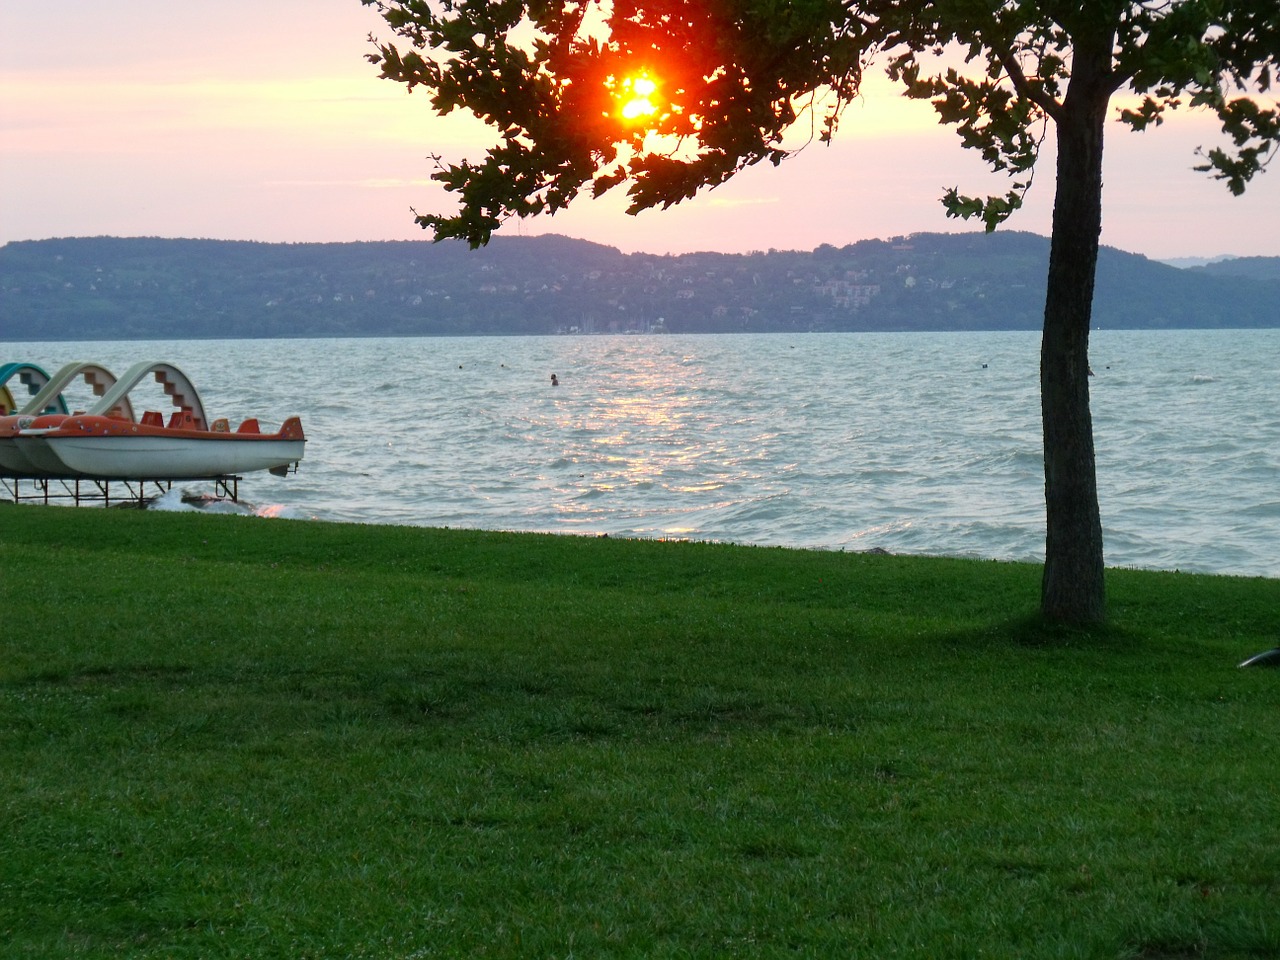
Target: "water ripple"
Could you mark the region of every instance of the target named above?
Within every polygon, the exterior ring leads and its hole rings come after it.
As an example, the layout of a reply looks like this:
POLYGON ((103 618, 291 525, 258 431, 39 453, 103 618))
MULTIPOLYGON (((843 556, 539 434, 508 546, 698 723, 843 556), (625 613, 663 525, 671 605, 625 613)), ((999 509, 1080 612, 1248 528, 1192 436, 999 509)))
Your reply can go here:
MULTIPOLYGON (((1040 560, 1044 536, 1037 335, 1021 333, 321 340, 8 345, 47 368, 84 357, 121 369, 141 358, 173 361, 192 377, 212 415, 302 416, 310 440, 301 471, 284 481, 258 474, 242 483, 242 494, 277 514, 347 521, 719 540, 744 543, 1040 560)), ((1107 560, 1112 565, 1280 576, 1280 427, 1274 378, 1280 366, 1280 331, 1102 332, 1093 334, 1091 387, 1107 560)))

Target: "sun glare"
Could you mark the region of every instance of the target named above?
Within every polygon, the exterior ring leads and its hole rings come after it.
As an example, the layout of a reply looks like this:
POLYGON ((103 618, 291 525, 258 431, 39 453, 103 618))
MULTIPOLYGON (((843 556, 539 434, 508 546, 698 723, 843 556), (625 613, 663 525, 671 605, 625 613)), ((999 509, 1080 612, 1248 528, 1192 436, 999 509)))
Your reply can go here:
POLYGON ((621 116, 627 121, 640 121, 653 116, 659 111, 654 98, 657 92, 657 83, 647 73, 625 79, 621 86, 621 116))

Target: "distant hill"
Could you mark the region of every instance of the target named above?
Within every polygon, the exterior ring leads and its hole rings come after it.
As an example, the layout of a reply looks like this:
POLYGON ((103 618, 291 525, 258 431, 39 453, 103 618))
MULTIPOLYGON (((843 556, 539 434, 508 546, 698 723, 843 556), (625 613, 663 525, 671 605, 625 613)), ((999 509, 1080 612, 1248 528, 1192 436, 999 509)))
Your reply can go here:
MULTIPOLYGON (((924 234, 799 252, 774 250, 742 255, 700 253, 671 256, 623 253, 611 247, 557 236, 495 238, 484 250, 420 241, 319 244, 285 244, 154 238, 83 238, 17 242, 0 247, 0 338, 7 340, 136 339, 515 334, 648 331, 715 332, 1040 329, 1049 241, 1034 234, 999 231, 993 234, 924 234)), ((1100 254, 1094 323, 1108 328, 1265 327, 1280 325, 1280 258, 1243 258, 1185 270, 1106 247, 1100 254)))
POLYGON ((1196 269, 1208 276, 1220 278, 1246 278, 1260 280, 1280 280, 1280 257, 1242 257, 1214 261, 1196 269))
POLYGON ((1187 257, 1163 259, 1158 261, 1179 268, 1185 268, 1198 267, 1220 262, 1224 260, 1235 259, 1230 255, 1222 255, 1214 257, 1187 257))

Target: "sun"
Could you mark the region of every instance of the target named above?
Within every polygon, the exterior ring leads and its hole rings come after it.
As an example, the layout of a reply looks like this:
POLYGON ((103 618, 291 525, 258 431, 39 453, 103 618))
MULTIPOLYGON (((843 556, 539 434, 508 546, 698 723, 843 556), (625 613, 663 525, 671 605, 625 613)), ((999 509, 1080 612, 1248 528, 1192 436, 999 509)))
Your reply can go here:
POLYGON ((658 110, 656 99, 658 84, 649 74, 644 73, 622 80, 619 98, 622 104, 620 113, 624 120, 635 122, 643 121, 657 114, 658 110))

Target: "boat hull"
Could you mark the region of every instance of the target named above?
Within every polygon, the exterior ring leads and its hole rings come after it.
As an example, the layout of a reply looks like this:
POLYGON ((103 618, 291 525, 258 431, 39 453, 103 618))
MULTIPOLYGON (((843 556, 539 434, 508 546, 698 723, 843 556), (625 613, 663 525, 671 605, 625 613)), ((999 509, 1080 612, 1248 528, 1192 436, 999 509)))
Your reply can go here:
POLYGON ((20 451, 14 438, 0 438, 0 477, 9 478, 22 478, 35 476, 34 467, 20 451))
POLYGON ((11 439, 0 439, 0 477, 7 478, 34 478, 42 475, 27 459, 18 448, 16 441, 11 439))
POLYGON ((286 470, 302 459, 305 440, 227 440, 144 437, 128 438, 24 437, 19 440, 20 445, 30 444, 35 449, 28 452, 28 458, 49 475, 99 479, 169 480, 215 477, 267 470, 286 470))
MULTIPOLYGON (((46 470, 31 459, 28 452, 29 448, 18 442, 21 430, 32 426, 37 418, 27 415, 11 415, 0 419, 0 477, 11 478, 46 478, 55 477, 63 469, 61 464, 55 461, 53 471, 46 470)), ((42 418, 42 423, 48 424, 66 419, 66 415, 53 415, 42 418)))
POLYGON ((98 417, 72 417, 56 427, 42 428, 36 425, 20 432, 14 442, 25 460, 46 476, 86 479, 167 480, 195 479, 236 475, 265 470, 284 474, 304 457, 305 438, 296 417, 287 421, 279 433, 271 434, 186 430, 152 427, 98 417))

